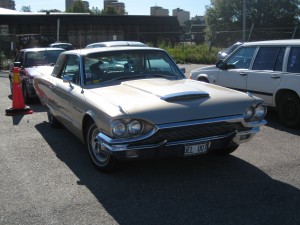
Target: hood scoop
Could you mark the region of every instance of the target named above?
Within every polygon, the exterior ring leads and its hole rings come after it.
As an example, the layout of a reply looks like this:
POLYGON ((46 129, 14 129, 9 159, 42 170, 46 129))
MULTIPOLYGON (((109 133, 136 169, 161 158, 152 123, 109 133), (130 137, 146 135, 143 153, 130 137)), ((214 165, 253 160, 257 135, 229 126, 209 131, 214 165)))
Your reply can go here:
POLYGON ((203 91, 187 91, 185 92, 179 92, 175 93, 167 94, 163 96, 160 96, 160 100, 161 99, 168 102, 181 101, 188 100, 192 100, 204 98, 208 98, 209 96, 209 94, 203 91))

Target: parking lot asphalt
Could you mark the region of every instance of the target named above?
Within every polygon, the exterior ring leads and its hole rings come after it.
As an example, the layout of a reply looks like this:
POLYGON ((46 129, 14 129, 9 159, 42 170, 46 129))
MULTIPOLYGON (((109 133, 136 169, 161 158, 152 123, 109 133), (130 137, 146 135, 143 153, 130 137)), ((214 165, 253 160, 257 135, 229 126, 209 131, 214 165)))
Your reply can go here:
POLYGON ((97 171, 89 160, 85 146, 64 128, 53 129, 49 126, 45 109, 36 101, 29 105, 34 112, 29 115, 5 116, 5 110, 13 105, 6 73, 0 72, 0 204, 0 224, 18 225, 47 224, 120 224, 124 225, 157 224, 175 225, 179 224, 242 225, 300 225, 300 129, 288 129, 279 123, 275 112, 270 110, 267 116, 268 124, 262 128, 261 132, 249 142, 240 146, 238 150, 229 156, 203 155, 195 158, 140 161, 123 163, 119 171, 109 174, 97 171))

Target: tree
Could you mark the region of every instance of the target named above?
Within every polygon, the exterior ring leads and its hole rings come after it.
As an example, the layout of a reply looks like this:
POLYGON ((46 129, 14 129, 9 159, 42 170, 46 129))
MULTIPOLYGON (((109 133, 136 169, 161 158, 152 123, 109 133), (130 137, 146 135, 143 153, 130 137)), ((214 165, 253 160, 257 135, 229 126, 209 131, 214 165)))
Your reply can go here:
MULTIPOLYGON (((246 14, 247 36, 249 37, 252 25, 255 29, 251 34, 251 39, 257 40, 290 38, 292 32, 298 21, 299 11, 298 7, 300 0, 246 0, 246 14), (290 37, 287 37, 288 33, 289 33, 290 37), (289 32, 286 29, 289 28, 289 32)), ((236 41, 242 41, 243 25, 243 0, 232 0, 228 1, 224 0, 211 0, 211 5, 206 8, 205 18, 207 27, 206 30, 206 40, 216 43, 221 43, 228 45, 236 41)))
POLYGON ((50 12, 58 13, 61 12, 61 11, 57 9, 53 9, 47 10, 42 9, 38 11, 41 12, 47 12, 45 13, 50 12))
POLYGON ((101 15, 101 10, 97 7, 92 7, 92 9, 90 11, 92 15, 101 15))
POLYGON ((90 10, 89 9, 85 7, 84 2, 83 4, 82 0, 76 0, 73 5, 72 7, 65 11, 67 12, 82 13, 90 13, 90 10))
POLYGON ((22 12, 31 12, 31 6, 29 5, 27 6, 22 6, 21 9, 22 12))
POLYGON ((111 7, 107 7, 107 8, 102 10, 101 13, 103 15, 126 15, 127 13, 123 10, 119 12, 114 9, 116 8, 111 7))

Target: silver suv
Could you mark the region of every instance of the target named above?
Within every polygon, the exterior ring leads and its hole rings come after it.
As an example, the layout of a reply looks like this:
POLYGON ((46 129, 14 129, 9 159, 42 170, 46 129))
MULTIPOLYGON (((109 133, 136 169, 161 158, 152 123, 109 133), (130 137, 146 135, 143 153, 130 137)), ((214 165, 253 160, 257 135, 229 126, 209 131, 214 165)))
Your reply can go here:
POLYGON ((215 66, 204 67, 191 71, 189 78, 223 86, 245 92, 249 92, 264 99, 266 105, 276 108, 281 122, 287 126, 292 127, 300 126, 300 40, 278 40, 274 41, 249 42, 242 45, 223 61, 219 61, 215 66))

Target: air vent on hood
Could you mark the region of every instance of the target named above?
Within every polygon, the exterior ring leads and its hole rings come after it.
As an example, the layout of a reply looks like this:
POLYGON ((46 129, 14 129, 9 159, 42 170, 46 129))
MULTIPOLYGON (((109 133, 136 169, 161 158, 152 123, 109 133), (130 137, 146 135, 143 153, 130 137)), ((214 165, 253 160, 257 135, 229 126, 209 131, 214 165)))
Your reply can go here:
POLYGON ((203 98, 208 98, 209 96, 209 94, 205 92, 201 91, 192 91, 188 92, 181 92, 169 94, 159 97, 163 100, 168 101, 174 101, 191 100, 203 98))

